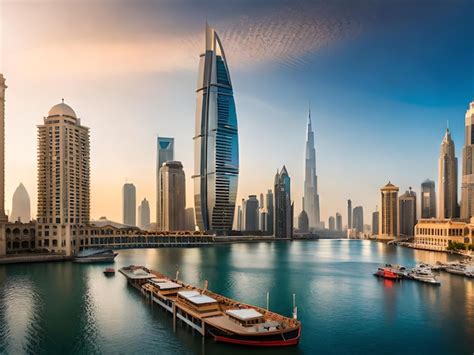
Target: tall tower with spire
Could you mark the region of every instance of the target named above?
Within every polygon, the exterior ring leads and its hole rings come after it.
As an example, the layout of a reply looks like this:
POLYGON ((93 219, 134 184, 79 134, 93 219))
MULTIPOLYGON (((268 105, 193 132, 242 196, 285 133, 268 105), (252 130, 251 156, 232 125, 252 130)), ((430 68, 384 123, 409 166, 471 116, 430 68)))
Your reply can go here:
POLYGON ((304 193, 304 209, 308 215, 310 228, 320 228, 320 211, 318 190, 317 186, 316 163, 316 155, 314 139, 314 133, 312 128, 311 113, 310 107, 309 106, 307 129, 306 151, 305 160, 305 170, 304 193))
POLYGON ((474 216, 474 133, 474 99, 470 104, 465 116, 465 144, 463 150, 463 162, 461 196, 461 218, 468 219, 474 216))
POLYGON ((458 217, 457 188, 457 159, 455 156, 455 146, 448 128, 447 128, 441 144, 439 161, 438 200, 438 218, 454 218, 458 217))

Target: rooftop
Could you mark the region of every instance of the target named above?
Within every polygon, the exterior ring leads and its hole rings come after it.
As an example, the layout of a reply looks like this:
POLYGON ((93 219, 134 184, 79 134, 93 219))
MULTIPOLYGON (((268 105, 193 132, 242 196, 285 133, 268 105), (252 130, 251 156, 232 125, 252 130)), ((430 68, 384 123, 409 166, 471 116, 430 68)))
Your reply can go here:
POLYGON ((236 318, 244 321, 262 317, 263 315, 254 309, 248 308, 250 309, 237 309, 227 310, 226 313, 236 318))
POLYGON ((198 305, 212 303, 217 303, 217 301, 209 296, 203 295, 196 291, 184 291, 177 293, 180 295, 185 298, 189 301, 193 303, 198 305))

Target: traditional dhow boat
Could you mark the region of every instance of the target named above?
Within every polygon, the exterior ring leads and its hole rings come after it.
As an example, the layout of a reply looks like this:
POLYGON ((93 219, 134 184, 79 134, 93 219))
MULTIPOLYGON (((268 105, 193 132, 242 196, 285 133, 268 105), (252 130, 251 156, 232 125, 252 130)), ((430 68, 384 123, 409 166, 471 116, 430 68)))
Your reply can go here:
POLYGON ((296 307, 294 307, 294 318, 289 318, 261 308, 238 302, 207 290, 207 282, 203 289, 192 286, 178 280, 178 275, 173 279, 141 266, 130 266, 118 270, 124 275, 132 286, 138 289, 151 300, 169 312, 173 314, 173 325, 179 320, 196 330, 203 336, 210 336, 216 341, 250 346, 269 347, 298 345, 301 331, 301 324, 296 318, 296 307))
POLYGON ((92 248, 90 249, 85 249, 76 254, 73 259, 73 262, 80 263, 92 263, 109 262, 113 262, 118 253, 114 253, 112 249, 98 249, 92 248))

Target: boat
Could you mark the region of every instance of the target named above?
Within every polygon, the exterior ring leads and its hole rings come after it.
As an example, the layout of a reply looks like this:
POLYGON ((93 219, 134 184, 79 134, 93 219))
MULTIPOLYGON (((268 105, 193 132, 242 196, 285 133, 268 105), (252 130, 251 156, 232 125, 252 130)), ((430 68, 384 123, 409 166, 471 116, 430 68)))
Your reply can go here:
POLYGON ((107 268, 102 272, 107 276, 114 276, 115 274, 115 269, 111 268, 107 268))
POLYGON ((73 257, 73 262, 80 263, 92 263, 109 262, 113 262, 118 253, 114 253, 112 249, 98 249, 92 248, 90 249, 84 249, 78 253, 73 257))
POLYGON ((399 265, 386 264, 386 269, 387 267, 390 271, 399 276, 399 278, 407 278, 408 276, 408 271, 405 266, 399 265))
POLYGON ((174 328, 178 320, 196 330, 204 337, 210 337, 219 342, 258 347, 270 347, 293 346, 299 343, 301 331, 301 324, 296 318, 296 307, 294 306, 293 318, 286 317, 268 310, 242 303, 207 290, 207 282, 203 289, 190 285, 178 280, 178 275, 173 279, 155 271, 150 270, 142 266, 128 266, 119 270, 127 279, 128 283, 137 289, 149 299, 173 315, 173 322, 174 328))
POLYGON ((396 273, 389 267, 379 267, 377 271, 374 274, 375 276, 393 280, 400 279, 400 276, 396 273))
POLYGON ((454 263, 447 265, 445 269, 446 272, 457 275, 465 275, 466 268, 465 265, 464 265, 460 263, 454 263))
POLYGON ((436 277, 429 266, 425 264, 419 264, 409 273, 410 277, 415 280, 435 285, 439 285, 441 284, 439 280, 438 281, 436 277))

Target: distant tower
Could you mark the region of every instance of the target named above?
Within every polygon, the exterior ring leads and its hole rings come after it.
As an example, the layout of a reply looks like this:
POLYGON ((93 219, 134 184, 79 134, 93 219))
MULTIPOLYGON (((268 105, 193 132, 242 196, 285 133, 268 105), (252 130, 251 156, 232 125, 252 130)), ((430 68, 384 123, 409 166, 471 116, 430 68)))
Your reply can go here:
POLYGON ((194 208, 192 207, 185 209, 185 229, 188 231, 195 231, 195 221, 194 208))
MULTIPOLYGON (((4 204, 5 200, 5 91, 7 87, 5 81, 3 74, 0 74, 0 223, 8 222, 8 219, 5 212, 5 208, 4 204)), ((1 256, 1 250, 0 253, 1 256)))
POLYGON ((138 222, 138 227, 143 230, 148 230, 150 226, 150 210, 149 203, 146 198, 144 198, 138 208, 138 218, 139 224, 138 222))
POLYGON ((320 228, 320 210, 319 203, 318 186, 316 170, 316 153, 314 139, 314 133, 312 128, 311 115, 310 109, 308 113, 307 134, 306 146, 305 167, 304 194, 305 202, 304 209, 308 215, 310 228, 320 228))
POLYGON ((461 218, 466 220, 474 216, 474 99, 470 104, 465 116, 465 144, 463 150, 463 169, 461 193, 461 218))
POLYGON ((309 229, 309 219, 307 214, 304 208, 305 203, 304 202, 304 198, 303 196, 302 204, 303 208, 301 212, 298 217, 298 231, 301 233, 307 233, 309 229))
POLYGON ((273 193, 271 189, 270 188, 267 192, 266 197, 267 220, 267 230, 268 234, 273 235, 274 231, 274 198, 273 193))
POLYGON ((260 208, 259 213, 259 228, 261 232, 267 233, 268 231, 268 225, 267 227, 268 220, 268 216, 267 209, 265 208, 260 208))
POLYGON ((380 213, 379 234, 379 238, 384 239, 395 239, 398 235, 398 194, 399 188, 394 185, 389 181, 386 185, 381 188, 381 209, 380 213))
POLYGON ((438 203, 438 218, 454 218, 458 217, 457 188, 457 159, 455 156, 455 146, 448 128, 441 144, 439 162, 439 175, 438 186, 439 190, 438 195, 439 202, 438 203))
POLYGON ((377 210, 372 213, 372 234, 373 236, 377 236, 379 233, 379 210, 378 212, 377 210))
POLYGON ((15 222, 19 221, 23 223, 27 223, 30 222, 31 218, 30 200, 29 195, 26 189, 21 182, 15 191, 13 195, 12 202, 12 212, 10 218, 10 222, 15 222))
POLYGON ((237 211, 237 219, 236 228, 238 231, 242 231, 242 206, 239 205, 237 211))
POLYGON ((352 229, 352 203, 350 199, 347 201, 347 205, 348 223, 347 228, 350 229, 352 229))
POLYGON ((337 231, 341 231, 343 230, 342 227, 342 215, 340 213, 336 213, 336 229, 337 231))
POLYGON ((436 212, 436 203, 435 182, 428 179, 421 184, 421 218, 436 218, 437 213, 436 212))
POLYGON ((402 237, 410 237, 414 235, 414 227, 416 223, 417 219, 416 208, 416 195, 414 191, 412 191, 410 186, 409 191, 399 197, 399 235, 402 237))
POLYGON ((136 190, 135 186, 131 183, 124 183, 122 192, 123 202, 123 224, 130 226, 136 226, 136 190))
POLYGON ((335 229, 335 218, 332 216, 330 216, 328 220, 328 228, 330 231, 334 231, 335 229))
POLYGON ((174 138, 168 137, 163 137, 157 136, 157 154, 156 177, 156 221, 158 230, 161 230, 159 215, 160 217, 160 207, 159 203, 160 199, 160 193, 161 189, 159 185, 159 176, 162 165, 166 162, 174 160, 174 138))
POLYGON ((159 178, 160 194, 159 209, 160 207, 159 225, 162 231, 179 231, 185 229, 185 198, 186 194, 185 189, 185 174, 183 168, 182 163, 178 161, 169 161, 164 163, 161 169, 159 178))
POLYGON ((358 206, 354 208, 353 213, 353 229, 354 229, 359 233, 363 233, 364 229, 363 211, 363 207, 362 206, 358 206))
POLYGON ((245 231, 257 231, 259 228, 259 221, 258 217, 259 203, 257 199, 256 195, 249 195, 249 196, 246 202, 245 215, 245 231))
POLYGON ((291 180, 284 165, 280 173, 277 171, 275 178, 275 186, 274 191, 275 195, 274 218, 274 235, 278 238, 292 238, 293 234, 293 204, 291 200, 291 180))

